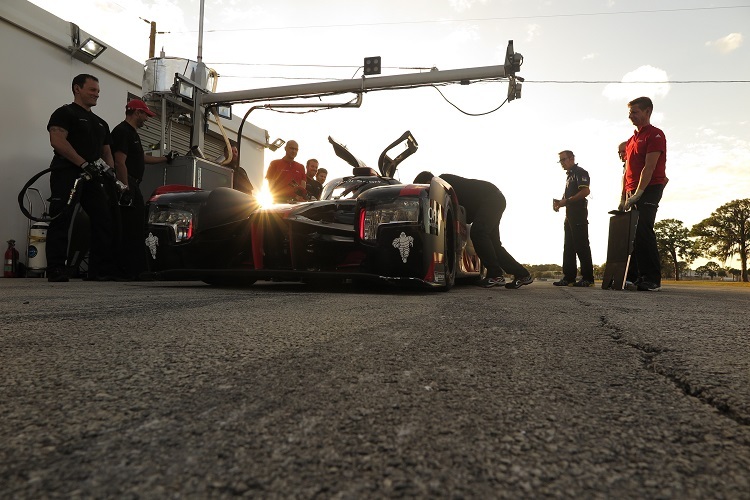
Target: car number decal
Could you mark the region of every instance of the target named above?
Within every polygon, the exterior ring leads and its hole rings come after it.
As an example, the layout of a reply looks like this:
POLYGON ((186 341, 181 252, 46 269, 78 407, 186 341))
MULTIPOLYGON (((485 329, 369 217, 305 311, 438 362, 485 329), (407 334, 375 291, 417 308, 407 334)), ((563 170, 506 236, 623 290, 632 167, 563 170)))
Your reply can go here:
POLYGON ((392 244, 395 248, 399 250, 402 261, 406 264, 410 251, 410 247, 413 247, 414 238, 411 236, 407 236, 405 232, 401 232, 400 236, 393 240, 392 244))
POLYGON ((156 259, 156 255, 157 249, 159 242, 158 237, 154 236, 150 231, 148 236, 145 240, 145 245, 149 248, 151 255, 154 260, 156 259))
POLYGON ((441 204, 436 201, 438 200, 431 199, 428 206, 427 214, 428 230, 429 234, 438 235, 440 234, 440 225, 439 223, 442 218, 442 214, 443 208, 441 204))

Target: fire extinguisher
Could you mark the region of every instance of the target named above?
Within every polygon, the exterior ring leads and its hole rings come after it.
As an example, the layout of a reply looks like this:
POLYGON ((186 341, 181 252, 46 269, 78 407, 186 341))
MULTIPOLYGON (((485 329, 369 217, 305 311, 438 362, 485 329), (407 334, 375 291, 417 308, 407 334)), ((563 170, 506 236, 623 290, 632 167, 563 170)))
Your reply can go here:
POLYGON ((5 253, 4 268, 4 278, 12 278, 17 276, 17 272, 19 256, 19 252, 15 248, 15 240, 11 239, 12 240, 8 240, 8 247, 5 253))

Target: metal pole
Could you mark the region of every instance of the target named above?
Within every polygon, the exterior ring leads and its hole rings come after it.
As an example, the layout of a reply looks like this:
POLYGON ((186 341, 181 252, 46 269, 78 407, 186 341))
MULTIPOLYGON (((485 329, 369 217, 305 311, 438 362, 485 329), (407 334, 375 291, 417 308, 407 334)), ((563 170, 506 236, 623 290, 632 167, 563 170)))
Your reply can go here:
POLYGON ((257 89, 225 92, 208 94, 201 97, 204 105, 210 104, 249 101, 285 97, 298 97, 329 93, 360 92, 370 90, 380 90, 411 86, 470 80, 500 78, 507 77, 510 73, 505 66, 490 66, 484 67, 439 71, 401 75, 374 77, 362 79, 342 80, 257 89))
MULTIPOLYGON (((193 117, 192 145, 203 146, 203 129, 204 125, 203 106, 220 103, 239 103, 284 98, 291 99, 301 97, 327 94, 360 93, 371 90, 384 90, 451 82, 468 83, 472 80, 507 78, 513 87, 515 96, 516 75, 523 61, 522 55, 514 51, 513 41, 509 40, 506 51, 505 64, 501 65, 411 74, 333 81, 268 88, 204 94, 199 91, 195 92, 193 117)), ((201 13, 203 6, 203 0, 201 0, 201 13)))
MULTIPOLYGON (((203 91, 195 88, 194 95, 194 107, 192 119, 193 124, 191 142, 191 146, 198 146, 202 151, 204 144, 204 136, 203 132, 204 124, 204 119, 202 103, 203 91)), ((206 67, 202 60, 203 27, 204 17, 204 0, 200 0, 199 31, 196 73, 194 80, 202 90, 206 88, 206 67)))
POLYGON ((197 62, 202 64, 202 54, 203 34, 204 12, 204 0, 200 0, 199 28, 198 39, 198 47, 197 62))

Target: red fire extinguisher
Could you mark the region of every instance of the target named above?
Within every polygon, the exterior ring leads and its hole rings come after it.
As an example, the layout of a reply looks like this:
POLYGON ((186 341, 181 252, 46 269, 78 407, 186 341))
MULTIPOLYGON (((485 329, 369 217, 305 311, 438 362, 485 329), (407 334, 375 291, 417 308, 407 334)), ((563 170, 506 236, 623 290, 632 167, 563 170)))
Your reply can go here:
POLYGON ((15 248, 15 240, 10 239, 12 240, 8 240, 8 247, 5 253, 4 268, 4 277, 8 278, 12 278, 17 276, 17 272, 19 256, 19 252, 15 248))

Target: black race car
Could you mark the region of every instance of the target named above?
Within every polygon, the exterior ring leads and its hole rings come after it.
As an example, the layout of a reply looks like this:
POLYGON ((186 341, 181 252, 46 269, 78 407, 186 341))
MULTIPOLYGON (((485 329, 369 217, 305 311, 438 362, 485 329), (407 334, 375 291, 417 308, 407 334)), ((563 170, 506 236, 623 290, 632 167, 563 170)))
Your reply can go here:
POLYGON ((464 213, 450 185, 436 177, 430 184, 403 184, 392 178, 399 163, 418 150, 417 142, 408 131, 384 150, 378 160, 380 175, 352 155, 344 146, 328 137, 337 155, 353 166, 353 175, 328 181, 319 201, 261 206, 255 198, 233 189, 219 188, 209 191, 182 186, 164 186, 156 190, 148 202, 147 244, 153 277, 164 280, 195 279, 218 285, 250 285, 259 280, 325 282, 340 280, 374 280, 400 284, 414 284, 448 291, 459 277, 479 277, 481 266, 471 244, 464 213), (406 148, 393 160, 387 155, 400 144, 406 148))

